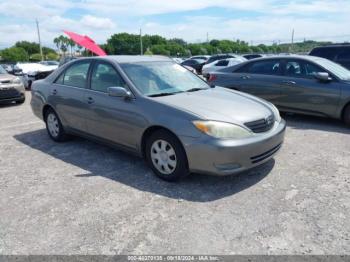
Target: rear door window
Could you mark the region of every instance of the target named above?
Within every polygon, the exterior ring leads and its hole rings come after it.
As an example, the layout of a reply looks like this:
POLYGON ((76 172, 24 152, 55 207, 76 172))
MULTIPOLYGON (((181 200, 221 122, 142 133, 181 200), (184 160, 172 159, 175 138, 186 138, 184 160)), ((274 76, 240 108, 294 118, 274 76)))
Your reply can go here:
POLYGON ((230 63, 229 62, 228 60, 222 60, 218 61, 215 65, 216 66, 226 66, 230 63))
POLYGON ((247 71, 252 74, 272 75, 280 75, 280 60, 265 60, 263 61, 258 61, 250 64, 250 66, 247 71))
POLYGON ((82 62, 76 63, 69 67, 56 79, 55 83, 63 85, 71 86, 81 88, 86 88, 87 86, 87 80, 88 72, 90 64, 90 61, 86 61, 82 62))

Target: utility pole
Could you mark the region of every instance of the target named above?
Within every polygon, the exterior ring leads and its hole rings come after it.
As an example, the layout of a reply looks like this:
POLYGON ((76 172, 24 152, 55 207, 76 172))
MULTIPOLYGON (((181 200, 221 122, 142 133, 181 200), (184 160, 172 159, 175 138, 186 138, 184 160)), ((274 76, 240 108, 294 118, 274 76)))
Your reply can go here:
POLYGON ((40 32, 39 27, 39 23, 37 19, 36 18, 36 23, 38 36, 39 44, 40 49, 41 61, 43 61, 43 54, 41 42, 40 32))
POLYGON ((143 55, 143 49, 142 34, 142 30, 140 27, 140 54, 143 55))
POLYGON ((209 43, 209 35, 207 31, 207 43, 209 43))

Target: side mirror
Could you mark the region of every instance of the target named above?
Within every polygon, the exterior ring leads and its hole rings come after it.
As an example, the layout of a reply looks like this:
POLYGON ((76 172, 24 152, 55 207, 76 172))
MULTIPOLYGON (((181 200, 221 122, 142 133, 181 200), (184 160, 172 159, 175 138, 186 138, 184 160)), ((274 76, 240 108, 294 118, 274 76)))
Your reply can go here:
POLYGON ((320 81, 324 82, 328 82, 332 80, 332 79, 327 72, 318 72, 315 74, 315 78, 319 80, 320 81))
POLYGON ((108 90, 108 95, 112 97, 122 97, 126 99, 128 99, 132 97, 132 95, 130 91, 128 91, 123 87, 110 87, 106 90, 108 90))

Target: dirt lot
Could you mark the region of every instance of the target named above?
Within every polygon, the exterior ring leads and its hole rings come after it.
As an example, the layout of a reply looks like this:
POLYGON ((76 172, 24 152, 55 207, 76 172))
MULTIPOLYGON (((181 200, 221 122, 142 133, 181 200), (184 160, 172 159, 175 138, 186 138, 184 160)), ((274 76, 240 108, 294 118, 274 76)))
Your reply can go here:
POLYGON ((275 159, 260 167, 240 175, 228 177, 213 177, 195 174, 178 183, 167 183, 155 178, 142 160, 104 146, 78 138, 63 144, 54 143, 48 138, 43 123, 33 116, 29 106, 30 94, 28 93, 25 105, 0 105, 0 254, 129 254, 282 254, 350 254, 350 130, 337 121, 301 116, 284 116, 288 123, 285 144, 275 159))

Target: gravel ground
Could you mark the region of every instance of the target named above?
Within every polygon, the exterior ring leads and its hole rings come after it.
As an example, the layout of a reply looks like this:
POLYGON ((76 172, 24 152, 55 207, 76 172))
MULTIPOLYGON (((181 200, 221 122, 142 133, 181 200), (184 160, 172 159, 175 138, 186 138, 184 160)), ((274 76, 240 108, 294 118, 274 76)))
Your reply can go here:
POLYGON ((56 144, 48 138, 42 122, 33 116, 29 105, 30 93, 24 105, 4 105, 0 107, 0 254, 201 254, 350 254, 350 138, 350 130, 337 121, 294 115, 285 115, 288 125, 285 143, 279 154, 265 165, 239 175, 227 177, 214 177, 195 174, 177 183, 166 183, 156 178, 142 160, 99 144, 78 138, 63 144, 56 144))

